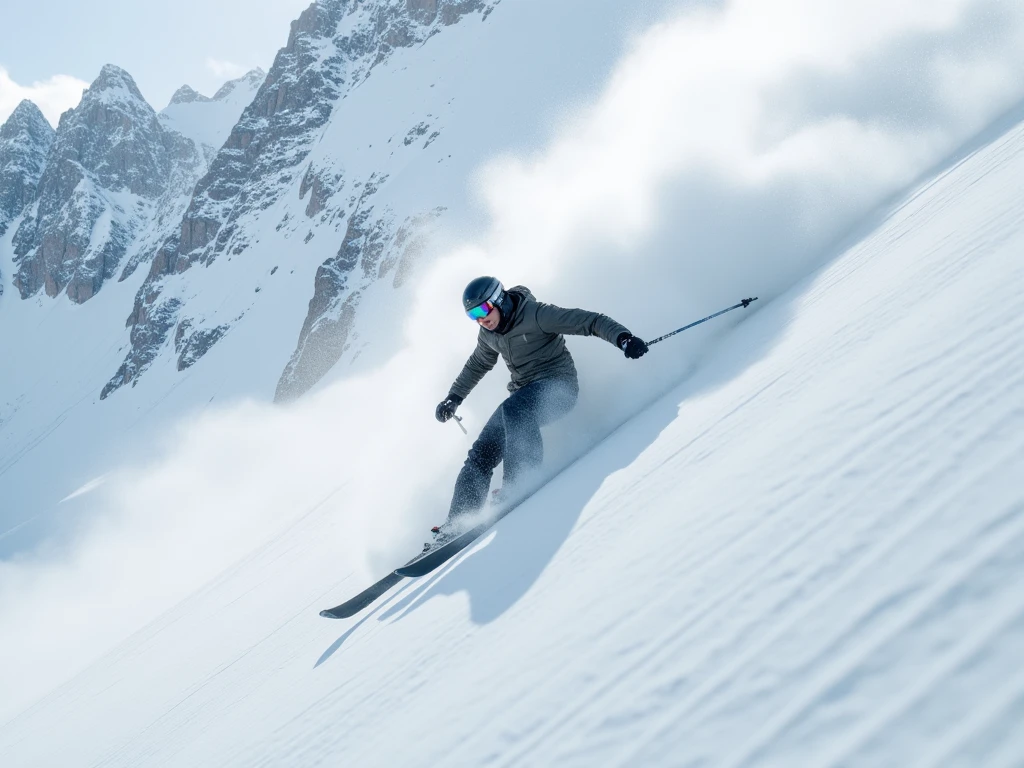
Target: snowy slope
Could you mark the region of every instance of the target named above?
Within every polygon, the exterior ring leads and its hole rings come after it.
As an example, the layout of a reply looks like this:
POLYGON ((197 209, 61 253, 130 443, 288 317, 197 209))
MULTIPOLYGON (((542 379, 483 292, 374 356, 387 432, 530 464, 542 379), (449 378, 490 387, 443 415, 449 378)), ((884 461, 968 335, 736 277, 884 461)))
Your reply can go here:
POLYGON ((159 114, 160 121, 165 128, 181 134, 203 147, 208 162, 227 138, 242 112, 251 102, 266 76, 262 69, 257 68, 238 78, 228 82, 211 98, 204 97, 183 86, 167 106, 159 114), (190 98, 177 96, 187 90, 192 92, 190 98))
MULTIPOLYGON (((1024 124, 1016 126, 924 185, 829 266, 750 314, 707 355, 698 371, 565 471, 479 543, 434 576, 405 584, 361 619, 330 623, 315 613, 360 588, 371 575, 346 567, 337 542, 347 534, 329 502, 296 507, 289 525, 71 681, 0 727, 0 751, 9 765, 703 765, 1020 765, 1024 760, 1024 679, 1019 662, 1024 640, 1024 356, 1024 197, 1024 124)), ((669 342, 652 354, 674 354, 669 342)))

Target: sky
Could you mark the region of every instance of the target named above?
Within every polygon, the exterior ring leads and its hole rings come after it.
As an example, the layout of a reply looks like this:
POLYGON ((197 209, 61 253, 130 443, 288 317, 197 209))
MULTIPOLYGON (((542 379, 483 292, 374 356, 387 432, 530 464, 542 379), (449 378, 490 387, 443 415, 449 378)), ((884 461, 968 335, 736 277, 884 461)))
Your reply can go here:
POLYGON ((139 2, 53 0, 43 13, 32 3, 6 3, 2 13, 5 30, 18 30, 16 35, 5 34, 0 51, 0 122, 4 121, 22 99, 33 100, 54 126, 61 112, 76 105, 84 88, 97 77, 102 66, 108 63, 119 65, 133 76, 147 100, 157 110, 164 108, 176 89, 186 83, 210 97, 222 83, 258 66, 268 70, 278 50, 288 41, 289 25, 311 0, 178 0, 174 4, 145 0, 139 2))

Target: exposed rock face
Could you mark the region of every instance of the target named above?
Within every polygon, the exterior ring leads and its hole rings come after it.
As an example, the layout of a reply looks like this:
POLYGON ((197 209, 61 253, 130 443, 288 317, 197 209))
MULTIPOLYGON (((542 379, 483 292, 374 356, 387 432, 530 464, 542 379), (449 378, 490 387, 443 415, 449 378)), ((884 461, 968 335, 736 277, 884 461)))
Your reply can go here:
POLYGON ((24 299, 43 288, 50 297, 64 290, 73 301, 86 302, 114 275, 140 225, 167 188, 176 156, 189 151, 163 132, 152 108, 145 102, 132 78, 121 69, 108 64, 83 96, 80 106, 62 115, 38 188, 36 209, 23 221, 14 238, 17 272, 14 281, 24 299))
MULTIPOLYGON (((348 348, 363 290, 372 282, 390 277, 397 288, 402 284, 422 251, 431 225, 444 212, 441 207, 407 218, 398 225, 390 210, 376 211, 373 199, 379 187, 387 181, 386 175, 374 174, 367 182, 349 217, 347 230, 337 255, 320 266, 315 277, 314 291, 296 348, 278 383, 275 401, 288 401, 301 396, 330 370, 348 348)), ((376 10, 374 30, 356 29, 339 43, 340 50, 358 50, 369 45, 368 39, 374 39, 378 51, 367 69, 352 67, 357 81, 369 76, 369 68, 385 60, 394 49, 418 44, 440 31, 440 27, 456 23, 467 14, 480 11, 485 19, 499 0, 403 0, 380 5, 376 10)), ((300 195, 304 197, 307 188, 311 191, 306 213, 311 218, 324 209, 337 184, 337 179, 327 180, 311 166, 304 177, 300 195)), ((403 145, 408 146, 422 139, 432 127, 422 121, 412 128, 403 139, 403 145)), ((423 146, 428 146, 441 134, 434 130, 425 140, 423 146)))
MULTIPOLYGON (((244 76, 225 84, 213 99, 196 94, 199 98, 172 103, 158 115, 166 146, 171 156, 171 170, 163 192, 153 209, 153 221, 146 231, 146 235, 132 251, 118 279, 123 280, 131 276, 140 264, 155 257, 158 261, 179 230, 181 218, 188 205, 197 180, 201 178, 240 114, 264 79, 266 73, 257 68, 244 76)), ((178 93, 189 87, 183 86, 178 93)))
MULTIPOLYGON (((309 218, 347 215, 331 198, 343 183, 337 172, 305 170, 302 165, 322 134, 337 103, 397 49, 418 45, 471 12, 481 11, 485 16, 500 0, 379 0, 370 3, 351 0, 320 0, 309 6, 292 25, 287 45, 280 50, 267 77, 198 184, 176 235, 166 241, 138 295, 131 319, 133 345, 121 367, 104 391, 105 395, 141 374, 155 357, 153 346, 161 346, 175 323, 169 321, 177 299, 161 297, 165 285, 173 276, 198 264, 207 266, 224 254, 236 257, 248 248, 259 214, 272 206, 302 177, 302 195, 311 194, 305 211, 309 218)), ((316 280, 315 293, 296 353, 279 386, 279 396, 294 396, 336 362, 345 341, 314 332, 331 324, 320 322, 321 314, 341 317, 345 299, 339 299, 349 288, 344 275, 365 258, 361 252, 383 242, 393 243, 399 231, 383 216, 372 219, 372 207, 364 194, 361 220, 351 222, 339 256, 324 264, 316 280), (306 364, 319 357, 324 365, 306 364)))
MULTIPOLYGON (((158 307, 151 302, 147 305, 144 298, 137 298, 132 314, 128 318, 128 324, 131 328, 131 345, 146 351, 148 356, 140 358, 139 365, 147 365, 153 360, 171 328, 175 325, 178 311, 182 303, 179 299, 163 301, 158 307)), ((102 400, 119 387, 132 381, 137 373, 136 369, 122 365, 117 374, 105 385, 100 396, 102 400)))
POLYGON ((308 191, 309 199, 305 211, 307 217, 312 218, 325 209, 327 202, 337 191, 342 178, 341 174, 335 174, 328 176, 316 170, 311 163, 307 169, 300 186, 299 195, 300 199, 305 199, 308 191))
POLYGON ((292 25, 287 45, 279 53, 261 88, 232 131, 204 177, 199 182, 181 225, 178 251, 192 263, 201 260, 208 263, 230 247, 237 254, 248 244, 244 232, 239 231, 238 221, 243 215, 270 205, 292 178, 287 172, 305 157, 312 139, 328 120, 343 80, 343 61, 337 54, 322 60, 322 42, 331 38, 339 24, 344 3, 336 1, 313 3, 292 25))
POLYGON ((35 198, 37 185, 45 167, 46 159, 55 133, 40 111, 32 102, 26 100, 21 102, 0 129, 0 236, 4 235, 11 221, 18 217, 35 198))
POLYGON ((378 217, 367 203, 373 191, 359 202, 362 206, 349 217, 347 231, 336 256, 320 266, 316 273, 314 291, 296 348, 279 381, 275 394, 275 401, 282 402, 296 399, 317 383, 341 357, 347 348, 364 288, 371 283, 390 277, 395 287, 401 287, 423 249, 429 225, 444 212, 439 208, 422 215, 408 218, 397 228, 393 217, 387 209, 378 217))
POLYGON ((196 331, 192 330, 193 320, 187 319, 179 323, 175 333, 175 350, 178 354, 177 370, 182 371, 190 367, 199 359, 230 329, 230 325, 223 324, 210 328, 201 329, 196 331))

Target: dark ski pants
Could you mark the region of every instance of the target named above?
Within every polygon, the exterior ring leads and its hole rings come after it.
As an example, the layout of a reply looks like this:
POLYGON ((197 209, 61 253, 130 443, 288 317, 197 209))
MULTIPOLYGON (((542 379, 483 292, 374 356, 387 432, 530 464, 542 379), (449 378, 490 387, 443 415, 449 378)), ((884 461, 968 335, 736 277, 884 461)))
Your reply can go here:
POLYGON ((553 378, 533 382, 514 392, 495 410, 471 448, 457 479, 448 520, 481 509, 486 499, 494 469, 503 461, 503 488, 511 489, 525 471, 539 467, 543 459, 543 445, 540 427, 567 415, 576 405, 578 394, 578 382, 572 378, 553 378))

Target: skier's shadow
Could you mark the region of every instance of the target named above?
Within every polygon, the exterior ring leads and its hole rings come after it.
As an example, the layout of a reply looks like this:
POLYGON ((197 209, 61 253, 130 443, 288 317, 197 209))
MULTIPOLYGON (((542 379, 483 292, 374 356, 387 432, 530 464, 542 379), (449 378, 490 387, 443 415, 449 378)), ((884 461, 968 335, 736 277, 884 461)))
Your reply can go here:
POLYGON ((438 575, 427 577, 379 615, 381 621, 403 617, 434 596, 466 592, 469 596, 472 622, 486 624, 501 616, 530 590, 577 525, 583 510, 609 475, 630 465, 678 415, 678 405, 669 398, 663 398, 644 413, 643 418, 629 422, 618 430, 614 440, 606 440, 561 472, 474 544, 443 567, 438 575))

